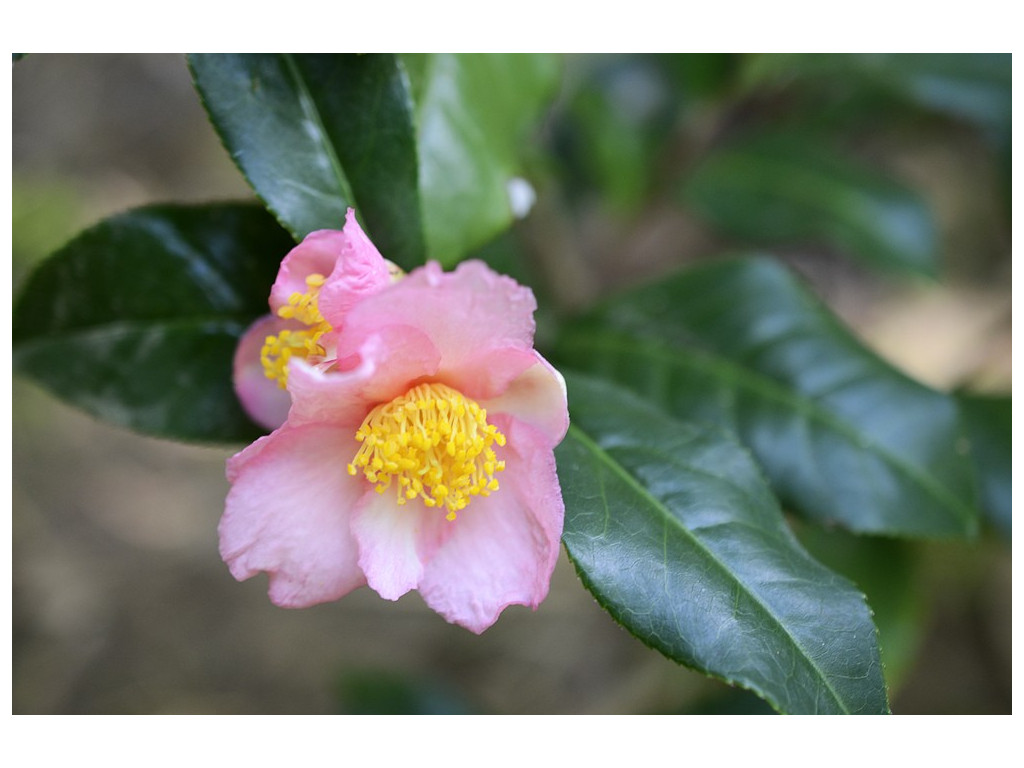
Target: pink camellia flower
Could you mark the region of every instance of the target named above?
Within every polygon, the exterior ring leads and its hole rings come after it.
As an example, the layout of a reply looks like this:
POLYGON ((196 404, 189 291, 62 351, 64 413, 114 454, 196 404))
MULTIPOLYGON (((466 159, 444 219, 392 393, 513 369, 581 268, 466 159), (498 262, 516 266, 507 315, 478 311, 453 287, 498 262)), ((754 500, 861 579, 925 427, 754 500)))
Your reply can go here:
POLYGON ((545 598, 558 553, 564 513, 553 453, 569 426, 563 377, 533 349, 535 299, 530 290, 476 262, 465 262, 449 274, 432 262, 401 278, 377 252, 349 212, 344 232, 313 232, 285 258, 269 299, 276 316, 261 320, 243 337, 235 362, 236 388, 245 407, 259 422, 276 429, 230 459, 226 470, 231 487, 219 529, 221 554, 237 580, 268 572, 270 600, 283 607, 303 607, 337 599, 365 584, 392 601, 414 588, 442 616, 479 634, 510 604, 537 606, 545 598))

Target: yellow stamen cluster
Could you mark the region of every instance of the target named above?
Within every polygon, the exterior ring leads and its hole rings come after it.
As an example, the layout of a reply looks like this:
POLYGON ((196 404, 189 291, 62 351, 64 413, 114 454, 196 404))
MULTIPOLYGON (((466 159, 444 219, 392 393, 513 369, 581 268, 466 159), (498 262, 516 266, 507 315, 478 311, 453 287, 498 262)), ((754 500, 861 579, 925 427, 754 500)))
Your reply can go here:
POLYGON ((400 397, 375 407, 362 423, 355 436, 362 445, 347 468, 350 476, 361 472, 382 494, 395 482, 398 505, 419 497, 427 507, 446 507, 449 522, 476 496, 487 496, 499 487, 494 474, 505 469, 505 462, 498 460, 492 445, 505 446, 505 436, 486 420, 486 410, 456 390, 444 384, 429 383, 416 386, 400 397))
POLYGON ((325 350, 319 343, 320 338, 332 328, 324 319, 318 308, 319 291, 326 279, 321 274, 311 274, 305 280, 308 290, 304 293, 295 292, 290 295, 288 304, 279 308, 277 314, 284 319, 294 319, 307 326, 307 329, 284 329, 279 334, 267 336, 261 351, 261 360, 266 377, 276 381, 281 389, 285 389, 287 384, 288 362, 293 357, 305 358, 325 355, 325 350))

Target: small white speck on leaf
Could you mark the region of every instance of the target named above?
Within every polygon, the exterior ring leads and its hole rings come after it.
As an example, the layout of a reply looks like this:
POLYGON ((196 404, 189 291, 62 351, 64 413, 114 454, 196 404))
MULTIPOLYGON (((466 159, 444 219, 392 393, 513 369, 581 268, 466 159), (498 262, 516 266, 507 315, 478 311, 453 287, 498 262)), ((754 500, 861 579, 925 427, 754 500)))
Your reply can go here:
POLYGON ((520 177, 513 177, 506 183, 506 188, 512 213, 518 219, 524 218, 532 208, 536 200, 536 193, 533 187, 527 180, 520 177))

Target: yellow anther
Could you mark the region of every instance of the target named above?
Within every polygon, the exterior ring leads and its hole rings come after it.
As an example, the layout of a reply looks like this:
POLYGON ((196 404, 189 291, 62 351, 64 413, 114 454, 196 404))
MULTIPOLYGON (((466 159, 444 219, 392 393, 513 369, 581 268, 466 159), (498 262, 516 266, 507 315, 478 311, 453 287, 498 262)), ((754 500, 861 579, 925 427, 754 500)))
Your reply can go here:
POLYGON ((457 512, 465 508, 474 496, 485 496, 499 488, 494 474, 505 469, 505 461, 498 461, 492 445, 505 446, 505 436, 486 420, 486 411, 454 389, 442 383, 420 384, 394 400, 375 406, 354 435, 361 445, 348 467, 350 475, 361 470, 379 493, 385 493, 395 479, 396 499, 399 504, 420 497, 427 508, 442 507, 447 509, 446 519, 454 521, 457 512))
POLYGON ((305 282, 309 289, 306 293, 292 292, 287 304, 277 310, 278 317, 297 321, 307 327, 303 329, 283 329, 277 336, 268 336, 261 351, 261 361, 267 378, 275 380, 280 388, 286 388, 288 371, 287 362, 295 356, 303 359, 322 357, 326 352, 319 342, 321 337, 331 330, 331 326, 325 321, 318 307, 319 292, 326 279, 323 275, 314 273, 306 277, 305 282))

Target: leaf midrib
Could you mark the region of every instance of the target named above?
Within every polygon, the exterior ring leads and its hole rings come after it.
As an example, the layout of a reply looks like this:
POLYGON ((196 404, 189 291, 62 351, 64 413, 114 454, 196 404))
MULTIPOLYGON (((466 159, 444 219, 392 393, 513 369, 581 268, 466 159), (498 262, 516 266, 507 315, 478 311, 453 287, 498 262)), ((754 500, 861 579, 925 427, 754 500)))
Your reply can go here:
POLYGON ((281 54, 290 75, 300 96, 298 100, 303 112, 317 126, 317 141, 329 162, 336 181, 343 198, 351 201, 355 205, 356 201, 344 172, 342 164, 336 152, 317 103, 308 87, 304 78, 292 54, 281 54))
POLYGON ((598 338, 579 336, 571 341, 574 347, 589 346, 617 352, 625 351, 653 358, 669 366, 680 369, 693 368, 701 369, 738 389, 746 389, 767 400, 773 400, 829 429, 857 447, 872 452, 901 475, 922 489, 952 515, 956 523, 963 524, 971 519, 970 510, 958 499, 912 465, 907 464, 871 438, 860 434, 848 424, 823 408, 812 398, 802 399, 794 396, 770 377, 758 371, 743 367, 725 358, 702 350, 688 349, 689 358, 685 361, 662 345, 647 340, 618 338, 605 334, 598 338))
MULTIPOLYGON (((757 596, 693 533, 658 499, 651 494, 641 483, 577 425, 571 424, 568 430, 594 455, 605 464, 644 500, 661 513, 665 526, 672 524, 699 549, 703 552, 710 562, 751 599, 775 624, 814 672, 843 712, 850 713, 849 709, 805 648, 789 631, 777 615, 757 596)), ((731 483, 728 479, 713 475, 672 457, 663 457, 671 464, 693 472, 711 476, 718 480, 731 484, 747 496, 747 492, 731 483)), ((617 447, 636 449, 635 445, 627 445, 617 447)), ((609 510, 609 504, 605 501, 605 509, 609 510)), ((771 696, 766 690, 763 695, 771 696)))

